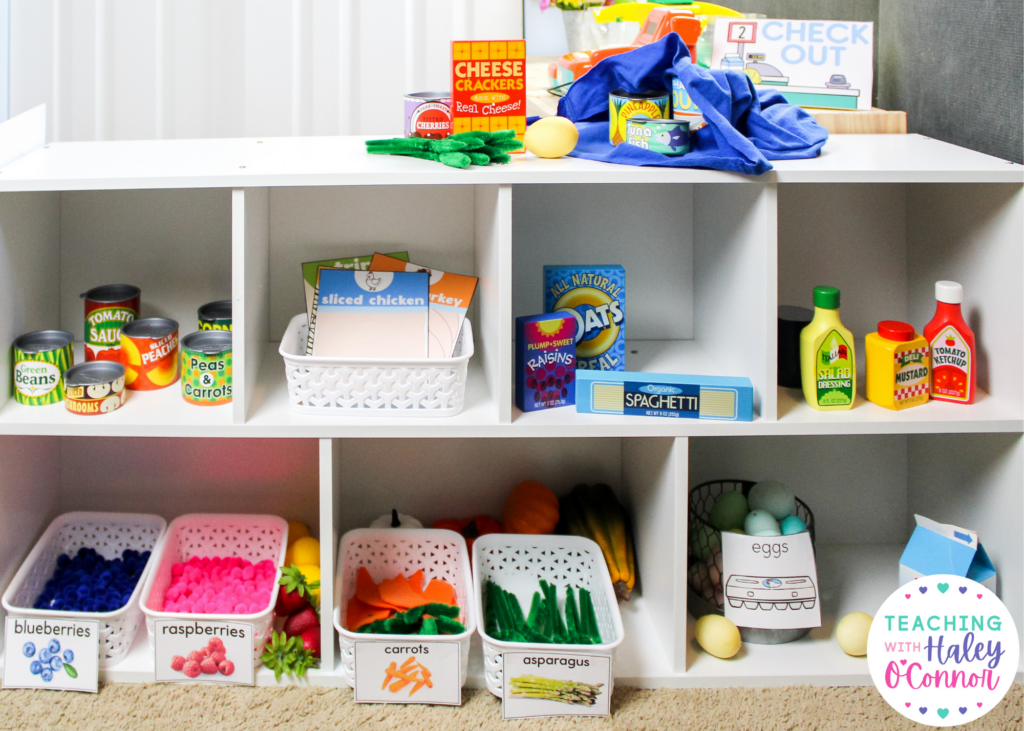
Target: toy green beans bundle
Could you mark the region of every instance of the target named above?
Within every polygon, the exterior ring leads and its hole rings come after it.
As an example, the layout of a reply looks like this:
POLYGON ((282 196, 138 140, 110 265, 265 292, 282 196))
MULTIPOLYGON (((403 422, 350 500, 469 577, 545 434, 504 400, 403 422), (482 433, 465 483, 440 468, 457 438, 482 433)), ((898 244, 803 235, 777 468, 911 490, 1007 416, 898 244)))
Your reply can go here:
POLYGON ((455 134, 440 140, 417 138, 398 138, 367 141, 367 152, 371 154, 401 155, 440 162, 445 165, 461 169, 467 168, 470 164, 483 166, 494 162, 504 164, 510 161, 509 152, 520 149, 523 143, 517 139, 515 130, 510 129, 493 132, 472 131, 455 134))

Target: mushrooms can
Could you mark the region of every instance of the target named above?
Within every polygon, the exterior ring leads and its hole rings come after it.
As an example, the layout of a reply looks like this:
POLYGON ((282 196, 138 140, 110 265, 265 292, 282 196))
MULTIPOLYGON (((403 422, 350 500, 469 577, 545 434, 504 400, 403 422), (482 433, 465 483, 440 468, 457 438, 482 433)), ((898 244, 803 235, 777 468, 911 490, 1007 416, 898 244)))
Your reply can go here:
POLYGON ((609 138, 612 144, 616 146, 626 141, 626 120, 639 117, 651 119, 666 119, 670 117, 669 93, 662 91, 656 91, 628 92, 622 89, 616 89, 609 94, 609 138))
POLYGON ((120 357, 120 331, 124 325, 138 318, 140 309, 141 290, 134 285, 115 284, 95 287, 80 295, 85 301, 85 361, 102 360, 118 361, 120 357))
POLYGON ((128 323, 121 331, 121 361, 126 371, 127 388, 131 390, 155 390, 169 386, 177 380, 179 375, 178 332, 178 322, 165 318, 144 318, 128 323))
POLYGON ((181 340, 181 353, 182 395, 185 400, 196 405, 217 405, 232 402, 232 333, 218 330, 193 332, 181 340))
POLYGON ((404 99, 405 111, 405 136, 432 139, 442 139, 452 134, 451 107, 451 92, 420 92, 405 95, 404 99))
POLYGON ((17 338, 13 346, 13 383, 15 400, 19 403, 33 406, 57 403, 65 399, 64 373, 74 364, 72 333, 56 330, 30 332, 17 338))
POLYGON ((198 310, 198 326, 200 330, 221 330, 232 331, 232 300, 223 300, 208 303, 202 306, 198 310))
POLYGON ((127 397, 125 386, 126 368, 120 363, 102 360, 83 363, 69 368, 65 375, 66 393, 65 401, 67 410, 73 413, 85 415, 95 415, 113 412, 123 405, 127 397))

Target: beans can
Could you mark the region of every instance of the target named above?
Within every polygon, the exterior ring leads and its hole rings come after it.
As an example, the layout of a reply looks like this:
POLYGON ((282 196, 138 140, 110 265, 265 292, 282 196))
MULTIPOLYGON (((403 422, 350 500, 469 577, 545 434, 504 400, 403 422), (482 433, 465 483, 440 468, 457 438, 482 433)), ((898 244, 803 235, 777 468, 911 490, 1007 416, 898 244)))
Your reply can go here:
POLYGON ((232 401, 232 333, 221 331, 201 331, 187 335, 182 339, 181 346, 182 395, 186 401, 199 405, 219 405, 232 401))
POLYGON ((682 156, 690 151, 690 124, 687 120, 634 118, 626 121, 626 143, 638 147, 660 153, 667 156, 682 156))
POLYGON ((432 139, 442 139, 452 134, 451 109, 451 92, 420 92, 408 94, 404 97, 405 111, 405 136, 432 139))
POLYGON ((127 387, 131 390, 155 390, 169 386, 178 379, 179 371, 178 340, 178 322, 164 318, 144 318, 128 323, 121 331, 121 363, 125 366, 127 387))
POLYGON ((120 331, 123 326, 139 317, 141 292, 138 287, 131 285, 115 284, 96 287, 80 295, 85 301, 85 361, 106 360, 118 361, 120 357, 120 331))
POLYGON ((71 367, 65 374, 66 392, 66 408, 73 413, 87 415, 105 414, 117 410, 125 401, 127 397, 125 386, 126 369, 121 363, 106 361, 93 361, 71 367))
POLYGON ((198 311, 198 326, 200 330, 221 330, 232 331, 232 300, 223 300, 208 303, 200 307, 198 311))
POLYGON ((60 402, 65 398, 64 373, 74 364, 73 337, 71 333, 55 330, 48 330, 24 334, 15 340, 13 348, 13 380, 15 401, 27 405, 46 405, 60 402))
POLYGON ((629 92, 622 89, 616 89, 609 94, 609 138, 612 144, 616 146, 625 141, 626 129, 626 121, 631 118, 640 117, 654 119, 666 119, 670 117, 669 93, 661 91, 629 92))

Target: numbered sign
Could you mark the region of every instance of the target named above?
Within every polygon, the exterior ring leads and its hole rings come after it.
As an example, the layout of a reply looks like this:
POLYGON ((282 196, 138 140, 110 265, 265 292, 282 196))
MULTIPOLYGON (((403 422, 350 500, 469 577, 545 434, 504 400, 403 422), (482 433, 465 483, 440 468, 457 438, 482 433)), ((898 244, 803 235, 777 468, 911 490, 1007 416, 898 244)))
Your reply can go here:
POLYGON ((728 35, 727 39, 729 43, 753 43, 756 41, 757 29, 757 22, 730 22, 728 25, 728 35))
POLYGON ((99 622, 92 621, 58 620, 6 617, 3 680, 3 688, 26 688, 97 692, 98 684, 99 622))
POLYGON ((461 705, 461 652, 459 642, 402 642, 368 641, 355 643, 355 677, 354 700, 359 703, 384 703, 461 705))
POLYGON ((155 682, 202 682, 222 684, 254 685, 253 628, 251 624, 238 622, 177 620, 159 619, 154 622, 155 682))
POLYGON ((576 655, 568 653, 528 652, 503 652, 502 705, 504 719, 564 716, 607 716, 610 712, 610 699, 612 688, 612 661, 609 655, 576 655))

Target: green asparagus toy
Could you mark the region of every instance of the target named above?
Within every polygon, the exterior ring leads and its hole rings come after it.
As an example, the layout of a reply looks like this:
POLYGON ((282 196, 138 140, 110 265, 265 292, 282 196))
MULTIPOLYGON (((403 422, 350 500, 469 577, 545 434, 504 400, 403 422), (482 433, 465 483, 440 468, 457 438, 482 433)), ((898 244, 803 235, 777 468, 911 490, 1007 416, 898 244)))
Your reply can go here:
POLYGON ((440 162, 445 165, 461 169, 467 168, 471 164, 484 166, 493 162, 504 164, 510 161, 509 152, 521 148, 522 144, 516 137, 516 131, 511 129, 493 132, 475 131, 459 133, 440 140, 420 138, 398 138, 366 141, 368 154, 401 155, 440 162))

